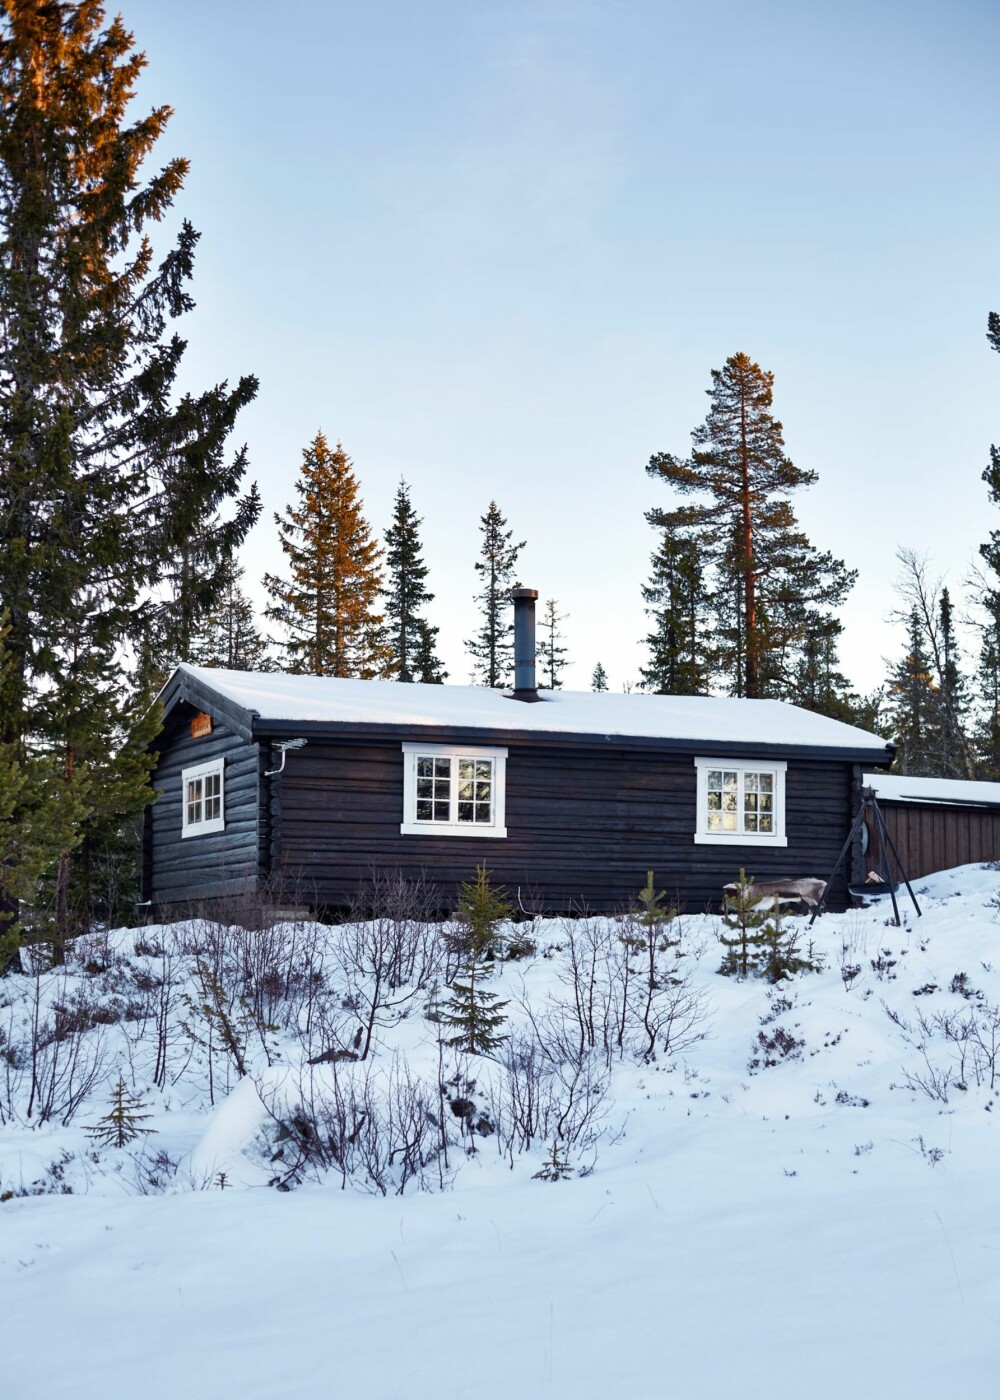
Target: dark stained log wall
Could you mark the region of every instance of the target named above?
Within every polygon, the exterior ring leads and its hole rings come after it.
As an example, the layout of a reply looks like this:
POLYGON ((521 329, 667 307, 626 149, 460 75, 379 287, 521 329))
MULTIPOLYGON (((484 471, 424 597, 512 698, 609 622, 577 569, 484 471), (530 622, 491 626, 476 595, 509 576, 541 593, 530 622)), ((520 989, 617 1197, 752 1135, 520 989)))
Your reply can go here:
POLYGON ((248 743, 216 718, 211 735, 193 740, 186 708, 173 714, 159 742, 160 756, 152 784, 162 793, 147 812, 144 845, 145 882, 144 895, 157 908, 165 905, 185 908, 205 900, 241 895, 257 888, 260 850, 259 745, 248 743), (224 789, 225 831, 181 839, 181 770, 225 755, 224 789))
MULTIPOLYGON (((1000 859, 1000 809, 925 805, 917 803, 895 803, 879 800, 886 827, 911 880, 931 873, 960 865, 1000 859)), ((881 870, 881 844, 870 829, 866 870, 881 870)))
MULTIPOLYGON (((412 879, 424 873, 442 886, 447 907, 453 904, 457 888, 481 861, 529 910, 612 910, 625 904, 644 884, 647 871, 690 912, 719 906, 722 884, 736 876, 741 866, 762 879, 780 875, 829 877, 851 823, 852 766, 846 761, 786 758, 786 849, 694 844, 696 787, 694 755, 639 747, 615 748, 611 743, 547 746, 536 738, 507 745, 506 839, 400 834, 403 800, 402 739, 419 739, 418 733, 386 739, 311 738, 305 749, 289 754, 283 776, 267 781, 275 868, 282 870, 287 900, 333 911, 343 908, 372 867, 396 868, 412 879)), ((847 901, 844 881, 830 893, 834 907, 847 901)))

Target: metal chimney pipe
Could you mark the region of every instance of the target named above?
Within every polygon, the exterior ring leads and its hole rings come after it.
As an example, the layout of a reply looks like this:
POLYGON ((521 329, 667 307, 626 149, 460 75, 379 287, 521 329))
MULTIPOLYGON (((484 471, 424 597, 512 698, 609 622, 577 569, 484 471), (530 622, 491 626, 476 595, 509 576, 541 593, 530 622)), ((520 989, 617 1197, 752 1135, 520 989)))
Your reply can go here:
POLYGON ((515 588, 511 594, 514 606, 514 652, 515 672, 514 699, 530 703, 540 701, 536 683, 536 659, 535 604, 538 597, 537 590, 526 588, 515 588))

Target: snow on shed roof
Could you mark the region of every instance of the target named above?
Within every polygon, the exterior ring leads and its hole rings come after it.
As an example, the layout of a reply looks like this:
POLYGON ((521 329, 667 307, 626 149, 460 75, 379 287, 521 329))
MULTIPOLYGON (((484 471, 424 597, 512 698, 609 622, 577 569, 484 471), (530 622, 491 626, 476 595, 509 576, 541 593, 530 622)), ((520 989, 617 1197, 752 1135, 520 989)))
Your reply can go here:
POLYGON ((611 735, 684 741, 767 744, 773 746, 885 751, 885 739, 781 701, 558 691, 545 691, 539 704, 515 701, 502 692, 481 687, 422 684, 231 671, 183 664, 178 670, 265 721, 347 723, 465 729, 611 735))
POLYGON ((945 804, 990 805, 1000 806, 1000 783, 952 779, 946 779, 865 773, 864 782, 875 789, 877 797, 887 801, 919 802, 945 804))

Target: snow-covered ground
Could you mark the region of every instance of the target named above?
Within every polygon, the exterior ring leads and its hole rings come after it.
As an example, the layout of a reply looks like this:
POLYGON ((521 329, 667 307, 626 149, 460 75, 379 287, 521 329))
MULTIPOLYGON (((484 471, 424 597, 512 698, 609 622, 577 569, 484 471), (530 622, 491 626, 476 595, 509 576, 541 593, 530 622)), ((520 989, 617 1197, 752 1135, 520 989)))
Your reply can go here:
MULTIPOLYGON (((0 983, 0 1316, 4 1319, 0 1393, 21 1399, 272 1400, 276 1397, 921 1397, 993 1393, 1000 1361, 1000 873, 969 866, 921 881, 922 918, 909 907, 901 930, 882 906, 823 917, 814 925, 822 969, 778 986, 719 974, 717 920, 685 916, 671 968, 702 996, 687 1048, 646 1063, 633 1014, 623 1053, 589 1055, 592 1096, 605 1089, 589 1122, 575 1121, 576 1142, 561 1151, 576 1173, 556 1182, 537 1179, 546 1143, 503 1156, 505 1082, 499 1061, 445 1059, 450 1096, 467 1097, 485 1131, 470 1140, 450 1109, 448 1166, 431 1152, 400 1196, 398 1162, 382 1176, 384 1195, 358 1170, 345 1189, 339 1173, 301 1169, 278 1125, 308 1088, 326 1102, 336 1085, 362 1085, 368 1066, 302 1067, 323 1040, 344 1044, 366 987, 344 971, 344 930, 289 928, 245 937, 240 956, 292 943, 303 981, 269 989, 265 1027, 234 999, 242 1078, 203 1010, 205 969, 222 947, 216 930, 118 932, 82 951, 67 971, 0 983), (84 1130, 107 1113, 119 1073, 150 1114, 152 1134, 126 1148, 99 1147, 84 1130), (29 1119, 30 1067, 12 1048, 61 1003, 59 1047, 74 1049, 73 1078, 43 1050, 29 1119), (94 1072, 80 1103, 57 1109, 94 1072), (38 1087, 52 1114, 39 1123, 38 1087)), ((524 1037, 534 1015, 543 1040, 566 1028, 568 925, 548 920, 534 929, 537 954, 504 965, 489 989, 509 999, 507 1031, 524 1037)), ((369 1083, 375 1099, 408 1075, 437 1095, 439 1026, 427 1019, 424 990, 379 1018, 369 1083)), ((549 1083, 554 1111, 566 1107, 566 1075, 549 1083)))

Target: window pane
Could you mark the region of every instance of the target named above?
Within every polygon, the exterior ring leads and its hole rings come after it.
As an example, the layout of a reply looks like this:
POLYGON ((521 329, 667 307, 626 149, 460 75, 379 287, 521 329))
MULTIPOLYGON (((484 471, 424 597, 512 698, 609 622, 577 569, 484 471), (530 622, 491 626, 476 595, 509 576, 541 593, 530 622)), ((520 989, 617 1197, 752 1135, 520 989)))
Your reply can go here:
POLYGON ((202 821, 202 778, 188 780, 187 787, 187 825, 197 824, 202 821))
POLYGON ((710 789, 721 789, 722 785, 722 774, 721 770, 709 770, 708 775, 707 784, 710 789))
POLYGON ((720 814, 716 812, 714 813, 709 813, 708 820, 708 831, 722 831, 722 819, 720 814))
POLYGON ((762 793, 760 797, 760 811, 769 812, 772 810, 773 796, 769 793, 762 793))
POLYGON ((758 790, 758 774, 747 772, 744 776, 744 783, 745 791, 749 793, 756 793, 758 790))
POLYGON ((767 773, 762 773, 759 775, 760 785, 760 791, 764 793, 769 793, 773 792, 773 785, 774 779, 773 774, 767 773))
POLYGON ((443 821, 445 822, 449 820, 449 802, 434 801, 434 820, 439 822, 443 821))
POLYGON ((722 830, 729 832, 736 832, 736 812, 723 812, 721 819, 722 825, 722 830))
POLYGON ((725 812, 731 812, 735 813, 737 805, 737 795, 735 791, 725 791, 722 795, 723 800, 722 804, 725 812))
POLYGON ((467 801, 472 799, 474 786, 472 779, 468 778, 467 780, 459 782, 458 789, 458 797, 460 801, 467 801))
POLYGON ((459 759, 458 764, 459 776, 460 780, 474 778, 475 764, 474 760, 468 759, 459 759))
POLYGON ((458 822, 472 822, 474 818, 474 803, 471 801, 462 801, 460 800, 458 804, 458 822))
POLYGON ((744 810, 747 812, 756 812, 758 804, 758 796, 755 792, 751 793, 749 792, 745 794, 744 803, 744 810))
POLYGON ((434 758, 434 777, 447 779, 450 778, 451 766, 451 761, 447 758, 434 758))
POLYGON ((489 824, 491 820, 491 812, 490 805, 476 802, 475 807, 475 822, 489 824))
POLYGON ((735 791, 738 784, 738 774, 734 771, 723 771, 723 787, 728 790, 731 789, 735 791))
POLYGON ((760 823, 760 831, 770 833, 773 831, 772 819, 771 815, 766 814, 762 814, 759 819, 760 823))
POLYGON ((430 800, 418 798, 416 805, 416 819, 419 821, 432 821, 432 804, 430 800))
POLYGON ((475 776, 479 779, 484 779, 488 780, 492 778, 492 774, 493 764, 492 760, 477 760, 475 767, 475 776))
POLYGON ((206 821, 215 820, 221 817, 221 774, 206 774, 204 791, 205 795, 204 804, 204 817, 206 821))
POLYGON ((744 829, 748 832, 756 832, 758 828, 757 825, 757 816, 754 814, 746 814, 744 822, 744 829))
POLYGON ((475 798, 477 802, 489 802, 491 794, 491 786, 489 782, 478 781, 475 785, 475 798))
POLYGON ((721 809, 721 791, 709 791, 707 798, 708 811, 717 811, 721 809))
POLYGON ((418 778, 432 776, 433 770, 433 759, 429 757, 418 757, 416 770, 418 778))
POLYGON ((428 777, 418 777, 416 786, 417 798, 431 798, 433 791, 433 780, 428 777))

